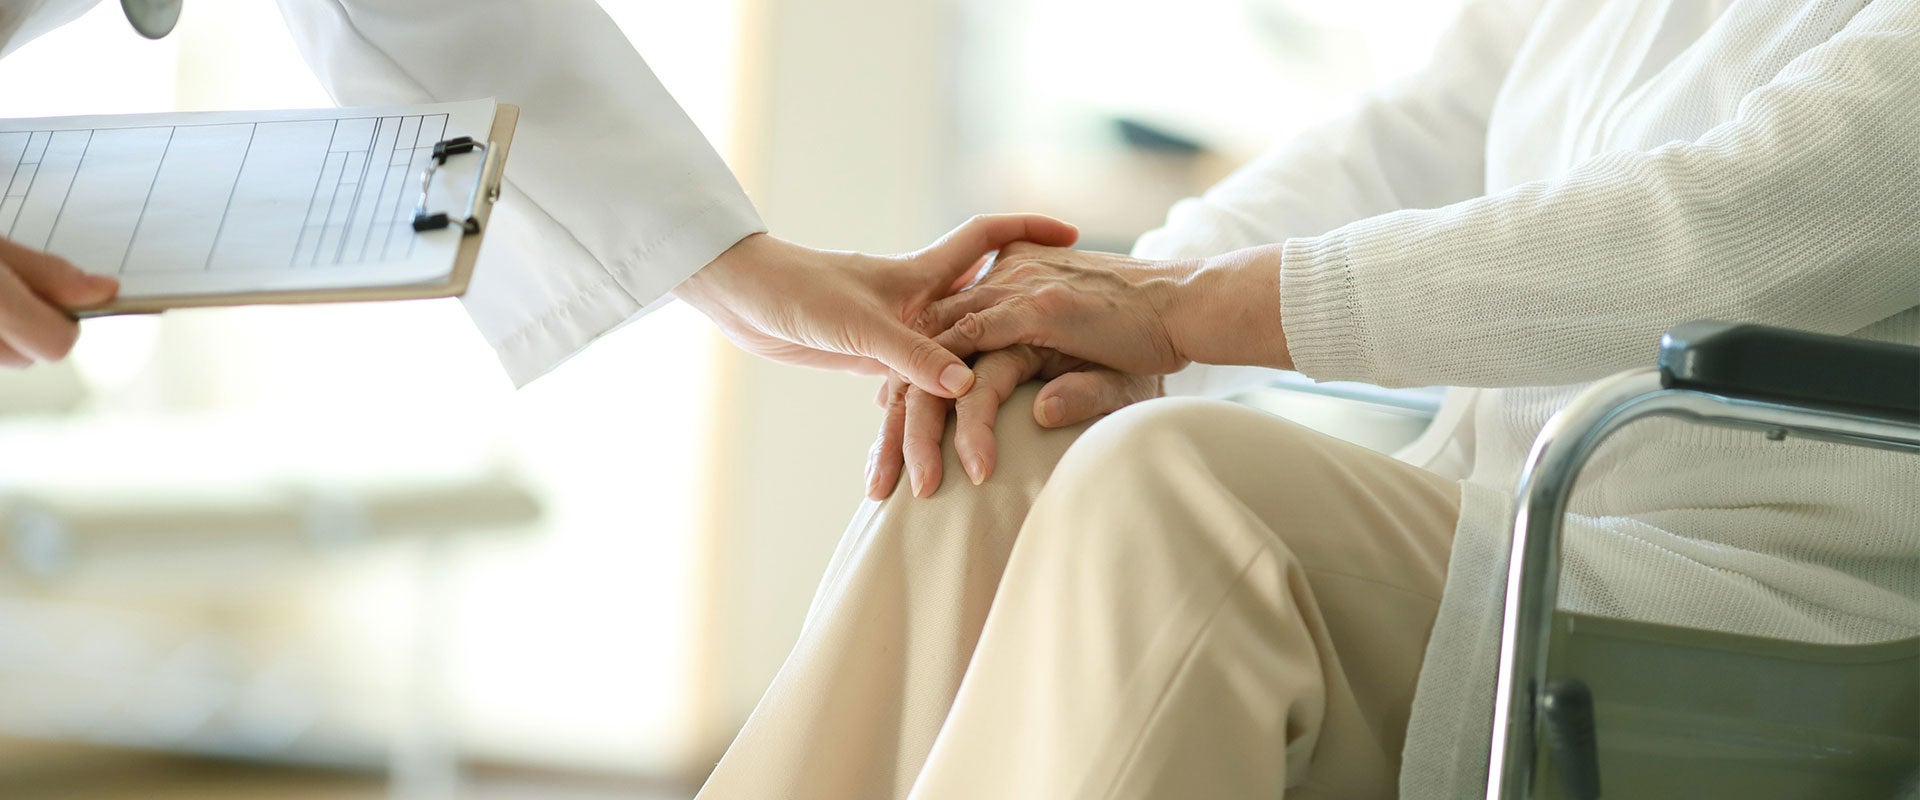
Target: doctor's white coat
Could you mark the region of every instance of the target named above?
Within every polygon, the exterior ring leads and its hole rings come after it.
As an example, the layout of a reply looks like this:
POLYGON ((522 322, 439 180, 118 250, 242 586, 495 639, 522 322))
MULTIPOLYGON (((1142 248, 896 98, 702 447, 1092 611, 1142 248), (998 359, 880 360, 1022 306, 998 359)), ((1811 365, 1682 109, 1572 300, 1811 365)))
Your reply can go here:
MULTIPOLYGON (((516 384, 525 384, 581 349, 591 340, 664 303, 676 285, 739 240, 765 228, 730 171, 660 83, 615 24, 592 0, 278 0, 301 51, 338 104, 346 105, 398 104, 493 97, 522 107, 506 184, 464 305, 516 384)), ((79 16, 100 0, 0 0, 0 54, 79 16)))

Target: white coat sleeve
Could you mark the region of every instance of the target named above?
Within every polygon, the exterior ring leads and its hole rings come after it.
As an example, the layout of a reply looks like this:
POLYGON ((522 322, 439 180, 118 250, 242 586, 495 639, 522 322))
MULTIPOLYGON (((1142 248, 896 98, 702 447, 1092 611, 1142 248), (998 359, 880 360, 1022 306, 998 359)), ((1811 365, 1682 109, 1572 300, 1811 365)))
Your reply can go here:
POLYGON ((1697 318, 1760 322, 1835 334, 1851 333, 1920 304, 1920 136, 1920 6, 1880 2, 1862 9, 1839 34, 1795 59, 1770 81, 1742 99, 1733 118, 1692 141, 1675 141, 1651 150, 1605 152, 1559 176, 1438 209, 1400 211, 1359 221, 1322 235, 1287 240, 1282 256, 1281 303, 1288 346, 1299 371, 1317 378, 1361 380, 1386 385, 1545 386, 1577 383, 1652 362, 1661 330, 1697 318))
MULTIPOLYGON (((1487 124, 1497 93, 1539 10, 1539 0, 1478 0, 1469 4, 1438 42, 1427 68, 1366 98, 1353 109, 1271 149, 1202 195, 1175 204, 1165 224, 1139 239, 1133 255, 1150 259, 1196 258, 1323 233, 1353 221, 1400 209, 1440 206, 1483 194, 1487 124)), ((1270 378, 1268 369, 1196 365, 1167 379, 1168 394, 1226 394, 1270 378)))
POLYGON ((742 238, 765 228, 732 174, 611 20, 593 0, 278 0, 295 40, 335 101, 346 106, 492 98, 522 107, 504 186, 465 306, 517 385, 528 382, 611 330, 663 303, 675 286, 742 238))

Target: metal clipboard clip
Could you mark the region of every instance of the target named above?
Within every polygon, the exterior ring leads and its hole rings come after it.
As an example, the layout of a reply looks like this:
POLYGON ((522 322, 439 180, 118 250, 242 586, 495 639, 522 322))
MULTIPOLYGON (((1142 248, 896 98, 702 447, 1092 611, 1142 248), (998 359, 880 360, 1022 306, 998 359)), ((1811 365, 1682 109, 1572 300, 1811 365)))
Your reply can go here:
POLYGON ((432 151, 432 161, 422 173, 420 193, 414 211, 412 228, 417 232, 441 229, 457 222, 464 234, 480 233, 482 225, 479 213, 484 205, 498 200, 501 168, 498 151, 488 142, 478 141, 466 135, 441 141, 435 144, 432 151), (456 220, 445 212, 429 212, 428 207, 430 190, 436 173, 445 165, 449 156, 468 153, 477 150, 483 154, 478 176, 470 194, 464 218, 456 220))

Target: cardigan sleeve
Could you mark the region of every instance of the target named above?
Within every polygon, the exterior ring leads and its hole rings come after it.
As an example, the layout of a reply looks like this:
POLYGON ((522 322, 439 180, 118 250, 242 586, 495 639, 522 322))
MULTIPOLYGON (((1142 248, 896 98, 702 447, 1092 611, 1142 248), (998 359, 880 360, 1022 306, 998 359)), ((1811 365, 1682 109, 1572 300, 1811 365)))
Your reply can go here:
POLYGON ((1839 34, 1790 62, 1774 78, 1742 99, 1733 118, 1692 141, 1599 155, 1558 177, 1432 210, 1405 210, 1361 220, 1322 235, 1290 239, 1284 245, 1281 272, 1283 322, 1296 368, 1314 378, 1362 380, 1383 385, 1521 386, 1574 384, 1652 361, 1660 331, 1699 318, 1752 321, 1844 335, 1920 304, 1920 135, 1920 6, 1879 2, 1860 12, 1839 34))
MULTIPOLYGON (((1202 195, 1176 203, 1163 226, 1142 236, 1133 251, 1137 257, 1155 259, 1202 257, 1327 231, 1359 219, 1402 208, 1438 206, 1476 196, 1484 192, 1484 155, 1488 118, 1496 96, 1538 10, 1539 0, 1478 0, 1467 6, 1437 44, 1429 64, 1417 74, 1366 97, 1350 110, 1272 148, 1202 195)), ((1197 365, 1168 379, 1169 393, 1223 393, 1258 382, 1267 370, 1197 365)))

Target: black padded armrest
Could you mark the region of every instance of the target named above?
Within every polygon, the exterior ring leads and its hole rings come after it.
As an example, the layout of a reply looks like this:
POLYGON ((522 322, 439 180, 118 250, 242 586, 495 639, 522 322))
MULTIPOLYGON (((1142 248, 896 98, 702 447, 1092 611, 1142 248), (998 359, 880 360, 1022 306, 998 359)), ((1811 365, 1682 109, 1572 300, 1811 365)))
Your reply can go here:
POLYGON ((1824 335, 1758 325, 1702 321, 1683 324, 1665 333, 1657 360, 1664 387, 1694 389, 1723 395, 1780 402, 1908 420, 1920 420, 1920 348, 1875 341, 1824 335))

